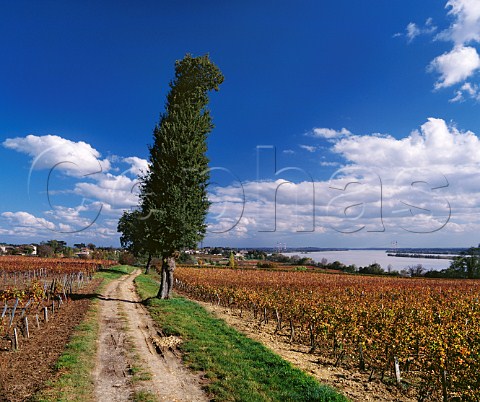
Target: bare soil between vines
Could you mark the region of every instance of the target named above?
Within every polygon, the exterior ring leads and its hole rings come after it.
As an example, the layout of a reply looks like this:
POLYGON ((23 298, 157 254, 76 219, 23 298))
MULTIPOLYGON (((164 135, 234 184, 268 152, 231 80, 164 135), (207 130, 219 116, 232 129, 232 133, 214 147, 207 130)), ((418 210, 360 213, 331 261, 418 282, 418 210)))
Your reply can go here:
POLYGON ((101 280, 96 279, 83 288, 51 318, 48 322, 41 325, 39 329, 31 327, 29 339, 20 337, 20 346, 18 351, 0 351, 0 401, 8 401, 15 402, 28 400, 36 392, 42 388, 47 380, 51 379, 60 374, 55 368, 55 364, 65 348, 75 327, 81 323, 92 299, 96 296, 94 293, 101 280))

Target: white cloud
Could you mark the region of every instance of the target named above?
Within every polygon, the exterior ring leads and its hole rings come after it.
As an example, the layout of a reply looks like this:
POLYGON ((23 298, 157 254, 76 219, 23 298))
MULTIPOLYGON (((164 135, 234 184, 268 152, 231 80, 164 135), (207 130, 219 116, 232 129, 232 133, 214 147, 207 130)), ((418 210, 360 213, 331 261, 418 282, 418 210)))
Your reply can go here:
POLYGON ((332 150, 341 155, 350 162, 364 166, 373 166, 383 168, 397 167, 401 168, 433 166, 444 166, 450 170, 458 166, 480 163, 480 142, 477 136, 470 131, 461 132, 452 126, 448 126, 445 121, 441 119, 429 118, 427 122, 421 126, 420 131, 413 131, 408 137, 398 140, 390 136, 369 135, 365 136, 354 136, 337 141, 332 150))
POLYGON ((337 167, 341 165, 337 162, 321 161, 320 164, 320 166, 327 167, 337 167))
POLYGON ((65 233, 69 233, 74 231, 75 229, 70 225, 62 223, 59 223, 59 228, 60 232, 65 233))
POLYGON ((461 88, 461 90, 468 94, 471 97, 478 97, 479 89, 478 85, 469 83, 467 81, 461 88))
POLYGON ((109 171, 111 166, 108 159, 100 159, 101 154, 90 145, 82 141, 74 142, 58 136, 52 135, 39 136, 29 135, 26 137, 11 138, 4 141, 2 145, 7 148, 26 154, 32 157, 31 170, 49 169, 47 170, 56 169, 70 176, 79 177, 109 171))
POLYGON ((317 149, 318 148, 314 146, 304 145, 299 145, 300 148, 305 150, 311 153, 314 153, 317 149))
POLYGON ((472 99, 477 100, 475 101, 480 101, 480 89, 478 85, 477 84, 473 84, 469 82, 467 82, 463 84, 461 88, 456 91, 454 98, 448 100, 452 103, 459 102, 463 102, 465 99, 465 95, 472 99))
MULTIPOLYGON (((432 60, 426 70, 440 74, 439 78, 435 83, 434 87, 438 90, 460 84, 465 84, 467 80, 472 79, 480 68, 480 58, 476 46, 480 41, 480 2, 477 0, 448 0, 445 7, 449 9, 448 14, 453 20, 448 28, 442 31, 436 35, 435 39, 447 41, 453 43, 453 48, 432 60)), ((460 102, 465 100, 465 95, 473 99, 478 100, 478 93, 472 94, 466 89, 456 89, 454 97, 449 102, 460 102)), ((407 37, 410 41, 422 33, 422 29, 418 28, 413 22, 407 28, 407 37)), ((425 27, 425 31, 431 28, 431 33, 435 30, 431 20, 427 20, 425 27)))
MULTIPOLYGON (((322 245, 324 241, 350 242, 350 238, 339 237, 358 229, 362 239, 369 233, 381 233, 384 229, 390 237, 409 231, 418 232, 439 230, 468 238, 480 230, 480 223, 474 219, 480 206, 480 189, 478 185, 478 173, 480 169, 480 139, 471 131, 462 131, 441 119, 430 118, 418 129, 400 139, 381 134, 355 135, 347 130, 317 129, 317 138, 328 138, 330 151, 336 155, 344 167, 336 171, 330 180, 315 179, 311 181, 302 173, 299 180, 287 181, 295 172, 287 169, 268 180, 238 183, 210 188, 209 238, 217 244, 223 240, 234 242, 241 241, 246 245, 270 245, 287 238, 298 244, 322 245)), ((128 163, 132 166, 121 174, 104 172, 88 179, 77 176, 68 183, 74 182, 70 193, 84 200, 77 206, 57 205, 50 210, 40 212, 4 212, 1 216, 0 234, 7 236, 42 237, 52 238, 52 229, 71 239, 101 239, 112 244, 117 244, 116 223, 123 209, 136 205, 137 197, 134 190, 137 180, 134 176, 146 163, 143 159, 130 157, 111 160, 110 172, 116 172, 117 164, 128 163)), ((315 167, 324 172, 319 166, 339 166, 339 162, 333 162, 321 157, 315 167)), ((465 96, 474 96, 477 86, 462 86, 465 96)), ((71 174, 63 169, 65 175, 71 174)))
POLYGON ((112 233, 112 243, 116 243, 117 233, 111 229, 103 230, 107 218, 118 218, 124 209, 132 208, 138 204, 138 175, 144 173, 148 168, 148 162, 144 159, 133 156, 127 158, 113 157, 102 159, 100 152, 85 142, 74 142, 54 135, 40 136, 29 135, 23 138, 11 138, 4 141, 2 146, 32 156, 30 176, 35 184, 29 186, 29 194, 36 208, 45 196, 44 191, 34 192, 38 185, 38 179, 43 180, 41 171, 48 172, 55 168, 57 175, 48 178, 48 198, 50 209, 40 212, 49 219, 38 218, 28 212, 7 212, 2 215, 3 221, 13 228, 11 235, 30 233, 31 237, 39 236, 41 228, 58 232, 68 236, 75 236, 75 232, 92 235, 94 229, 103 232, 102 236, 112 233), (117 165, 124 163, 131 166, 120 174, 108 173, 121 171, 117 165))
POLYGON ((457 46, 452 51, 443 54, 435 58, 429 65, 429 70, 438 72, 440 75, 440 80, 435 83, 435 88, 439 89, 457 84, 472 76, 480 67, 480 58, 475 48, 469 47, 457 46))
POLYGON ((255 236, 261 233, 269 233, 273 231, 281 233, 296 233, 304 231, 312 231, 314 227, 314 213, 315 185, 311 182, 292 183, 282 179, 267 181, 252 181, 243 183, 242 192, 237 185, 214 188, 210 190, 210 200, 214 201, 210 209, 209 218, 209 234, 214 237, 225 236, 239 236, 243 238, 255 236), (242 196, 243 192, 246 196, 245 200, 242 196))
POLYGON ((438 37, 445 40, 453 41, 456 46, 472 42, 480 42, 480 2, 477 0, 449 0, 446 5, 446 8, 450 8, 448 14, 453 16, 454 20, 450 27, 446 30, 440 33, 438 37))
MULTIPOLYGON (((411 22, 407 25, 405 35, 407 39, 408 43, 412 42, 415 38, 421 35, 429 35, 434 33, 438 28, 433 24, 433 20, 430 18, 428 18, 425 23, 424 26, 420 26, 415 23, 411 22)), ((404 36, 400 33, 394 36, 404 36)))
POLYGON ((61 206, 56 206, 52 209, 45 211, 44 214, 52 221, 61 223, 72 228, 72 232, 80 232, 93 225, 101 215, 103 207, 102 203, 95 202, 88 204, 80 205, 75 207, 61 206))
MULTIPOLYGON (((244 244, 273 244, 278 239, 290 236, 290 241, 295 242, 293 234, 303 233, 300 241, 312 244, 331 244, 332 236, 358 236, 363 239, 369 234, 379 236, 385 231, 387 237, 430 233, 455 234, 457 240, 463 236, 465 242, 480 230, 480 220, 474 219, 480 207, 480 189, 478 185, 478 172, 480 168, 480 140, 472 131, 462 131, 441 119, 430 118, 419 129, 400 139, 387 135, 373 134, 360 136, 356 135, 332 139, 331 150, 345 160, 345 166, 334 173, 329 181, 316 180, 312 182, 304 181, 289 183, 282 177, 276 177, 269 180, 242 183, 246 197, 244 205, 239 186, 228 186, 212 188, 211 199, 215 201, 211 208, 210 227, 218 232, 207 235, 212 239, 243 239, 244 244)), ((335 241, 356 241, 352 238, 340 237, 335 241)), ((330 165, 329 161, 320 161, 325 164, 330 165)))
POLYGON ((122 175, 105 174, 98 177, 94 183, 88 182, 81 182, 76 184, 74 191, 77 194, 87 199, 97 200, 110 205, 114 208, 130 208, 138 205, 138 180, 122 175))
POLYGON ((130 169, 128 169, 128 173, 129 172, 136 176, 142 176, 146 174, 148 172, 149 168, 149 164, 147 160, 137 157, 133 156, 133 157, 124 158, 123 161, 124 162, 131 165, 130 169))
POLYGON ((38 218, 31 214, 23 211, 17 212, 5 212, 0 215, 1 216, 8 221, 9 224, 14 227, 26 228, 35 229, 42 229, 55 230, 56 228, 55 224, 43 218, 38 218))
POLYGON ((409 42, 419 35, 420 35, 421 31, 415 23, 410 23, 407 25, 406 32, 407 30, 406 35, 409 41, 409 42))
POLYGON ((311 135, 314 137, 321 138, 331 139, 336 138, 343 137, 351 135, 351 132, 345 128, 343 128, 340 130, 336 130, 329 128, 314 128, 311 135))

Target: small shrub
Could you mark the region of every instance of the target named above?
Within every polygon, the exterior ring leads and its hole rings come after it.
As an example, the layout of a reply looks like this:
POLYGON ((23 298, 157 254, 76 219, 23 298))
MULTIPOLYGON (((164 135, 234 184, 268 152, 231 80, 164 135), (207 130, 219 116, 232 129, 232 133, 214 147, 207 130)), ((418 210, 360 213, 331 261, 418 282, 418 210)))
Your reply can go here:
POLYGON ((135 258, 132 253, 126 252, 124 252, 120 254, 119 259, 119 264, 122 265, 134 265, 135 263, 135 258))
POLYGON ((276 264, 272 262, 258 262, 257 265, 258 268, 275 268, 276 266, 276 264))

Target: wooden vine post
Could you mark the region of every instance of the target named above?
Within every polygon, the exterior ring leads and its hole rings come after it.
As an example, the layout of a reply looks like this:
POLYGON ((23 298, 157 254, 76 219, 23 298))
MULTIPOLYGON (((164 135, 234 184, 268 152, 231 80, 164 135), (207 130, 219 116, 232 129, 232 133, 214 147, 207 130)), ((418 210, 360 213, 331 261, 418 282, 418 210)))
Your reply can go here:
POLYGON ((14 336, 13 342, 14 346, 13 344, 15 350, 17 350, 19 346, 18 341, 18 337, 17 328, 15 327, 13 332, 14 336))
POLYGON ((29 338, 30 336, 29 332, 29 328, 28 317, 26 316, 24 317, 25 333, 26 337, 29 338))

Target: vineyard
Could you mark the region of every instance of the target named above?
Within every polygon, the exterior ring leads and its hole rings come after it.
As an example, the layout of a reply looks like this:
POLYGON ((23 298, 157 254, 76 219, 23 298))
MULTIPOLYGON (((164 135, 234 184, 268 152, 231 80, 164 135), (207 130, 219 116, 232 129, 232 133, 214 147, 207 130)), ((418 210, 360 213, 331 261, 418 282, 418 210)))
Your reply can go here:
POLYGON ((52 319, 73 294, 80 289, 92 279, 94 273, 99 267, 112 265, 112 261, 21 257, 17 256, 11 257, 5 256, 0 258, 0 350, 6 351, 19 348, 21 338, 29 338, 34 329, 52 319))
POLYGON ((480 281, 465 281, 391 278, 322 274, 307 272, 280 272, 253 270, 204 269, 181 267, 176 270, 177 289, 196 299, 211 302, 233 309, 241 316, 248 315, 262 324, 275 323, 277 336, 288 337, 290 341, 309 345, 310 353, 316 353, 329 359, 332 364, 358 368, 369 373, 370 377, 393 382, 401 389, 414 390, 419 400, 480 401, 480 281))

